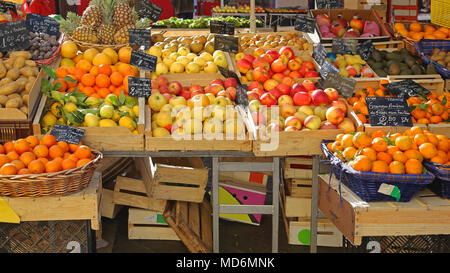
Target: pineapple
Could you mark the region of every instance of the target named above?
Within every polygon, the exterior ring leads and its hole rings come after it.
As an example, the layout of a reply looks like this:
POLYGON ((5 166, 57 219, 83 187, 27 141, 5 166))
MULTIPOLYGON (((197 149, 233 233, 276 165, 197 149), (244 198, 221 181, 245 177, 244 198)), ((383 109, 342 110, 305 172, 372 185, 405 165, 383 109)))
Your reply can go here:
POLYGON ((72 37, 76 40, 84 42, 89 43, 97 44, 99 40, 97 36, 95 31, 91 28, 86 26, 79 26, 81 27, 77 27, 73 32, 72 37))
POLYGON ((80 23, 81 17, 76 14, 77 13, 72 12, 68 12, 66 17, 67 19, 62 18, 60 22, 60 31, 72 36, 73 32, 78 26, 80 23))
MULTIPOLYGON (((104 0, 102 1, 100 0, 99 7, 101 8, 103 16, 103 23, 100 27, 98 34, 99 40, 100 38, 101 43, 106 44, 110 44, 108 45, 114 44, 114 35, 116 32, 116 28, 114 24, 113 23, 113 14, 114 8, 117 2, 117 0, 104 0)), ((96 1, 98 0, 94 0, 92 1, 96 1)))
POLYGON ((84 26, 90 27, 93 29, 98 29, 102 23, 103 21, 102 11, 98 5, 100 4, 102 0, 92 0, 88 8, 84 11, 82 16, 81 19, 81 25, 84 26))
POLYGON ((114 21, 114 25, 115 25, 117 29, 121 29, 126 26, 129 25, 135 24, 135 19, 134 21, 133 13, 131 8, 126 1, 127 0, 118 0, 118 2, 114 9, 114 18, 113 16, 114 21))
POLYGON ((133 29, 137 27, 133 24, 128 24, 130 25, 126 25, 118 30, 114 35, 114 40, 116 44, 128 44, 129 42, 129 29, 133 29))

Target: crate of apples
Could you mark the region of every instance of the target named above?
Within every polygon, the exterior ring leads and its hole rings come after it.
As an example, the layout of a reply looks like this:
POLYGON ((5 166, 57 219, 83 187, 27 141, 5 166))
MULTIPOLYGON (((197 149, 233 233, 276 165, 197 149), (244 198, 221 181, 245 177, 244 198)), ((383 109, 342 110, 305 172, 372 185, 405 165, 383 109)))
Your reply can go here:
POLYGON ((303 36, 303 33, 295 31, 288 32, 279 32, 264 34, 266 33, 244 34, 240 34, 240 48, 243 52, 247 53, 251 53, 255 49, 259 47, 263 48, 267 48, 278 49, 283 46, 289 46, 295 48, 299 50, 308 50, 312 47, 303 36))

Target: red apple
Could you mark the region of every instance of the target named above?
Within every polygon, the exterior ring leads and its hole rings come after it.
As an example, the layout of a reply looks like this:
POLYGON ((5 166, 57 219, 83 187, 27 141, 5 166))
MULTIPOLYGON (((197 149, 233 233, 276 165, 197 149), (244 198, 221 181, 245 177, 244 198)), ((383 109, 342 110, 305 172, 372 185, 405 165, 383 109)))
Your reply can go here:
POLYGON ((158 89, 159 87, 159 85, 157 81, 156 80, 152 80, 151 83, 151 88, 154 89, 158 89))
POLYGON ((266 107, 270 107, 277 104, 277 100, 275 98, 271 93, 266 93, 261 96, 260 100, 262 104, 268 106, 266 107))
POLYGON ((290 127, 288 126, 293 126, 298 130, 300 130, 302 127, 302 123, 297 117, 293 116, 290 116, 285 119, 285 128, 290 127))
POLYGON ((167 86, 168 84, 169 83, 167 78, 162 76, 158 76, 156 80, 160 88, 162 86, 167 86))
POLYGON ((344 113, 347 113, 348 109, 347 110, 347 105, 344 99, 340 99, 333 101, 331 104, 331 106, 337 107, 342 109, 344 113))
POLYGON ((208 84, 211 85, 216 84, 224 86, 224 81, 221 79, 216 79, 212 81, 208 84))
POLYGON ((299 70, 297 70, 300 74, 304 76, 306 73, 310 71, 310 70, 305 67, 302 66, 299 70))
POLYGON ((332 106, 333 107, 328 108, 327 112, 326 113, 326 117, 327 121, 331 122, 332 124, 337 125, 341 123, 344 119, 345 118, 345 114, 343 110, 340 108, 332 106))
POLYGON ((288 68, 293 71, 300 69, 301 65, 299 62, 294 59, 290 60, 289 60, 288 64, 288 68))
POLYGON ((236 88, 232 86, 231 86, 227 88, 226 88, 225 92, 228 94, 229 94, 231 100, 233 101, 235 100, 236 92, 236 88))
POLYGON ((285 127, 284 131, 298 131, 297 127, 293 126, 287 126, 289 127, 285 127))
POLYGON ((274 60, 278 58, 279 58, 280 54, 275 50, 271 50, 273 49, 269 50, 266 52, 266 54, 271 55, 274 60))
POLYGON ((290 104, 284 104, 280 106, 280 113, 282 117, 286 119, 287 118, 294 115, 296 112, 296 107, 290 104))
POLYGON ((279 59, 283 62, 282 63, 286 65, 287 68, 289 62, 289 58, 288 57, 284 55, 279 55, 281 56, 277 59, 279 59))
POLYGON ((271 90, 268 92, 274 96, 276 100, 283 95, 277 88, 275 88, 271 90))
POLYGON ((188 90, 190 92, 191 92, 198 90, 202 90, 203 92, 203 87, 199 85, 194 85, 196 84, 192 85, 191 85, 188 90))
POLYGON ((169 93, 169 90, 167 85, 160 85, 159 88, 158 88, 161 94, 165 93, 169 93))
POLYGON ((255 59, 256 58, 252 55, 246 55, 242 58, 248 61, 250 63, 252 63, 255 59))
POLYGON ((276 59, 271 65, 271 70, 275 73, 281 73, 286 70, 287 66, 285 63, 283 63, 282 59, 276 59))
POLYGON ((183 91, 180 93, 181 94, 179 95, 183 97, 187 100, 191 98, 191 92, 187 92, 183 91))
POLYGON ((241 59, 236 62, 236 67, 238 68, 239 72, 244 74, 247 73, 248 70, 251 69, 252 65, 248 60, 244 59, 241 59))
POLYGON ((288 95, 283 95, 278 98, 278 105, 281 106, 285 104, 293 105, 294 104, 293 101, 292 97, 288 95))
POLYGON ((326 88, 324 91, 327 95, 329 99, 330 102, 332 102, 338 99, 339 95, 338 91, 334 88, 326 88))
POLYGON ((252 63, 252 66, 255 70, 258 67, 262 67, 266 69, 268 72, 270 69, 270 64, 267 60, 262 57, 258 57, 260 58, 256 58, 252 63))
POLYGON ((283 78, 287 77, 282 73, 275 73, 272 77, 272 79, 276 80, 277 82, 281 83, 283 79, 283 78))
POLYGON ((338 126, 339 129, 343 129, 344 130, 344 134, 347 134, 355 131, 355 128, 353 123, 351 119, 347 118, 344 118, 344 119, 338 126))
POLYGON ((294 94, 293 99, 294 103, 296 106, 309 105, 311 104, 311 96, 306 92, 298 92, 294 94))
POLYGON ((261 56, 261 55, 265 53, 265 50, 261 48, 258 48, 254 50, 252 55, 256 58, 261 56))
POLYGON ((253 79, 257 81, 258 82, 263 83, 267 81, 270 78, 269 75, 268 71, 265 68, 261 67, 256 67, 253 71, 252 73, 253 79))
POLYGON ((320 105, 326 105, 329 103, 327 94, 322 90, 320 89, 316 89, 318 90, 313 91, 311 95, 312 100, 313 104, 317 106, 320 105))
MULTIPOLYGON (((204 94, 204 92, 200 90, 197 90, 191 93, 191 97, 194 97, 195 95, 204 94)), ((210 93, 212 92, 207 92, 210 93)))
POLYGON ((260 95, 255 91, 248 91, 247 93, 248 99, 249 101, 254 100, 260 100, 260 95))
POLYGON ((284 55, 284 56, 288 57, 289 60, 294 58, 295 56, 294 52, 293 52, 292 48, 291 48, 288 46, 284 46, 280 48, 279 53, 280 55, 284 55))
POLYGON ((168 93, 163 93, 162 95, 166 97, 167 101, 171 101, 169 100, 174 96, 172 94, 168 93))
POLYGON ((262 57, 259 57, 264 59, 270 64, 275 60, 272 55, 270 55, 266 53, 262 55, 260 56, 262 57))
POLYGON ((304 76, 306 78, 308 78, 319 77, 319 73, 315 71, 309 71, 305 73, 304 76))
POLYGON ((260 82, 254 81, 255 82, 251 82, 248 87, 248 90, 253 90, 251 89, 258 88, 263 89, 263 85, 260 82))
POLYGON ((170 81, 168 88, 169 92, 172 94, 178 95, 182 90, 182 86, 179 82, 175 81, 171 82, 170 81))
POLYGON ((230 99, 231 101, 231 97, 229 93, 228 93, 224 90, 223 90, 219 92, 218 93, 216 96, 217 97, 226 97, 230 99))
POLYGON ((288 85, 281 83, 275 88, 278 89, 281 93, 283 95, 289 95, 291 89, 288 85))
POLYGON ((315 82, 313 82, 310 80, 304 80, 302 83, 303 86, 305 87, 306 91, 312 91, 317 89, 314 83, 315 82))
POLYGON ((310 116, 308 116, 304 121, 304 123, 305 127, 312 130, 316 130, 320 128, 321 124, 321 120, 318 116, 312 115, 310 116))
POLYGON ((266 92, 264 90, 258 87, 259 88, 254 88, 249 91, 254 91, 258 93, 260 97, 261 96, 266 92))
POLYGON ((298 71, 291 71, 288 76, 293 79, 297 79, 302 78, 305 76, 298 71))
POLYGON ((224 86, 219 84, 213 84, 206 87, 205 92, 210 93, 214 93, 212 94, 217 95, 220 91, 225 90, 224 86))
POLYGON ((236 87, 237 85, 238 84, 236 79, 234 78, 227 78, 224 83, 224 87, 226 88, 231 87, 236 87))
POLYGON ((303 61, 300 56, 295 56, 294 59, 295 60, 301 65, 302 65, 303 61))
POLYGON ((315 70, 315 66, 313 62, 306 61, 302 63, 302 66, 306 68, 311 71, 311 70, 313 71, 315 70))
POLYGON ((279 83, 275 80, 273 79, 269 79, 265 81, 263 85, 265 91, 269 91, 276 88, 277 87, 279 83))
POLYGON ((159 89, 158 89, 151 89, 151 94, 158 93, 162 94, 161 93, 159 89))
POLYGON ((325 122, 322 122, 320 127, 321 131, 323 129, 338 129, 338 127, 330 122, 326 121, 324 121, 325 122))
POLYGON ((295 83, 293 79, 291 77, 287 76, 285 77, 284 77, 282 81, 281 82, 281 83, 286 85, 290 87, 291 88, 295 83))

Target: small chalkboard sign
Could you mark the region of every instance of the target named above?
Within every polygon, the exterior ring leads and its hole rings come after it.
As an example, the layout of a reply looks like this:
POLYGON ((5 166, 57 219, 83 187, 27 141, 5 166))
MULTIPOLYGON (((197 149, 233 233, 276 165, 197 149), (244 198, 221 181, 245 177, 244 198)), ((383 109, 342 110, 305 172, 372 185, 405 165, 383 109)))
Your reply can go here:
POLYGON ((151 79, 145 78, 132 77, 128 77, 128 95, 134 97, 149 97, 151 94, 151 79))
POLYGON ((11 2, 0 1, 0 12, 2 13, 6 13, 10 11, 13 11, 16 15, 17 13, 17 11, 16 4, 15 4, 11 2))
POLYGON ((357 54, 357 50, 358 42, 356 39, 350 39, 344 38, 346 39, 338 38, 333 38, 332 41, 332 52, 336 54, 357 54))
POLYGON ((142 69, 152 71, 156 71, 157 59, 157 57, 146 53, 141 51, 133 50, 131 55, 130 64, 138 67, 142 69))
POLYGON ((51 35, 58 36, 59 34, 59 26, 60 28, 59 22, 52 18, 47 16, 40 15, 40 14, 31 13, 26 15, 26 26, 29 31, 37 33, 45 33, 51 35))
POLYGON ((368 109, 370 124, 373 126, 405 126, 412 127, 413 124, 409 108, 405 99, 401 98, 387 97, 366 97, 366 102, 368 109))
POLYGON ((239 39, 240 38, 231 36, 225 35, 216 34, 214 37, 214 46, 215 50, 221 50, 225 52, 236 53, 238 53, 239 49, 239 39))
POLYGON ((0 52, 11 51, 21 49, 27 49, 30 45, 30 41, 27 28, 26 27, 25 20, 20 20, 18 21, 14 21, 10 22, 0 23, 0 52))
POLYGON ((314 34, 316 21, 313 17, 304 14, 300 14, 296 16, 295 21, 295 27, 294 25, 295 30, 304 32, 314 34))
POLYGON ((373 44, 371 40, 367 40, 365 41, 359 45, 358 44, 357 51, 359 55, 360 55, 363 60, 368 60, 371 56, 374 49, 375 49, 373 44))
POLYGON ((85 130, 80 128, 67 126, 63 125, 54 125, 50 133, 51 135, 55 136, 56 140, 59 141, 64 141, 71 144, 79 144, 81 140, 85 133, 85 130))
POLYGON ((210 23, 210 33, 233 35, 234 35, 235 31, 235 26, 234 22, 221 21, 217 20, 211 20, 210 23))
POLYGON ((140 0, 136 6, 136 10, 140 18, 148 18, 155 22, 158 21, 159 18, 163 10, 164 9, 160 7, 150 1, 146 0, 140 0))
POLYGON ((219 66, 218 65, 219 70, 223 77, 228 78, 235 78, 238 83, 238 85, 241 85, 240 79, 239 78, 235 72, 229 70, 229 69, 219 66))
POLYGON ((143 46, 146 50, 150 48, 152 42, 151 41, 151 29, 129 29, 129 42, 131 46, 143 46))
POLYGON ((386 87, 387 91, 391 92, 398 97, 408 99, 409 97, 424 96, 425 96, 430 93, 430 91, 419 84, 415 82, 411 79, 407 79, 405 80, 396 82, 392 82, 387 84, 383 84, 384 87, 386 87))
POLYGON ((248 88, 246 85, 242 85, 238 84, 236 88, 236 96, 235 100, 236 104, 241 105, 245 107, 247 107, 249 103, 248 100, 248 96, 247 94, 248 88))
POLYGON ((338 9, 340 8, 340 4, 339 0, 316 0, 316 4, 317 8, 315 9, 338 9))
POLYGON ((322 66, 324 61, 326 60, 328 52, 322 44, 318 44, 314 49, 313 53, 313 57, 320 66, 322 66))
POLYGON ((323 86, 322 84, 323 89, 330 88, 335 88, 343 97, 348 98, 353 96, 354 91, 356 83, 356 80, 352 78, 347 78, 335 73, 327 73, 327 78, 326 76, 323 86))
POLYGON ((320 70, 319 73, 323 79, 326 79, 329 72, 338 74, 339 73, 339 69, 337 68, 332 64, 329 61, 325 60, 322 65, 320 70))

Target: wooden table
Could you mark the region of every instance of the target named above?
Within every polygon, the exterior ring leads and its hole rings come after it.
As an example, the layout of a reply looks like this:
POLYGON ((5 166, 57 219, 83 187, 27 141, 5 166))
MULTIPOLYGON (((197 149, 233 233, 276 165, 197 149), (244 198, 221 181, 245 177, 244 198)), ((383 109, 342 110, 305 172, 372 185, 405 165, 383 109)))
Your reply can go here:
POLYGON ((331 188, 328 193, 329 175, 319 175, 319 190, 318 207, 323 214, 334 223, 334 224, 349 241, 354 245, 361 245, 362 237, 369 236, 402 236, 425 235, 437 235, 450 234, 450 200, 441 198, 426 188, 417 193, 410 202, 365 202, 343 184, 341 184, 341 190, 342 206, 340 203, 340 197, 338 188, 339 182, 333 175, 331 182, 331 188))

